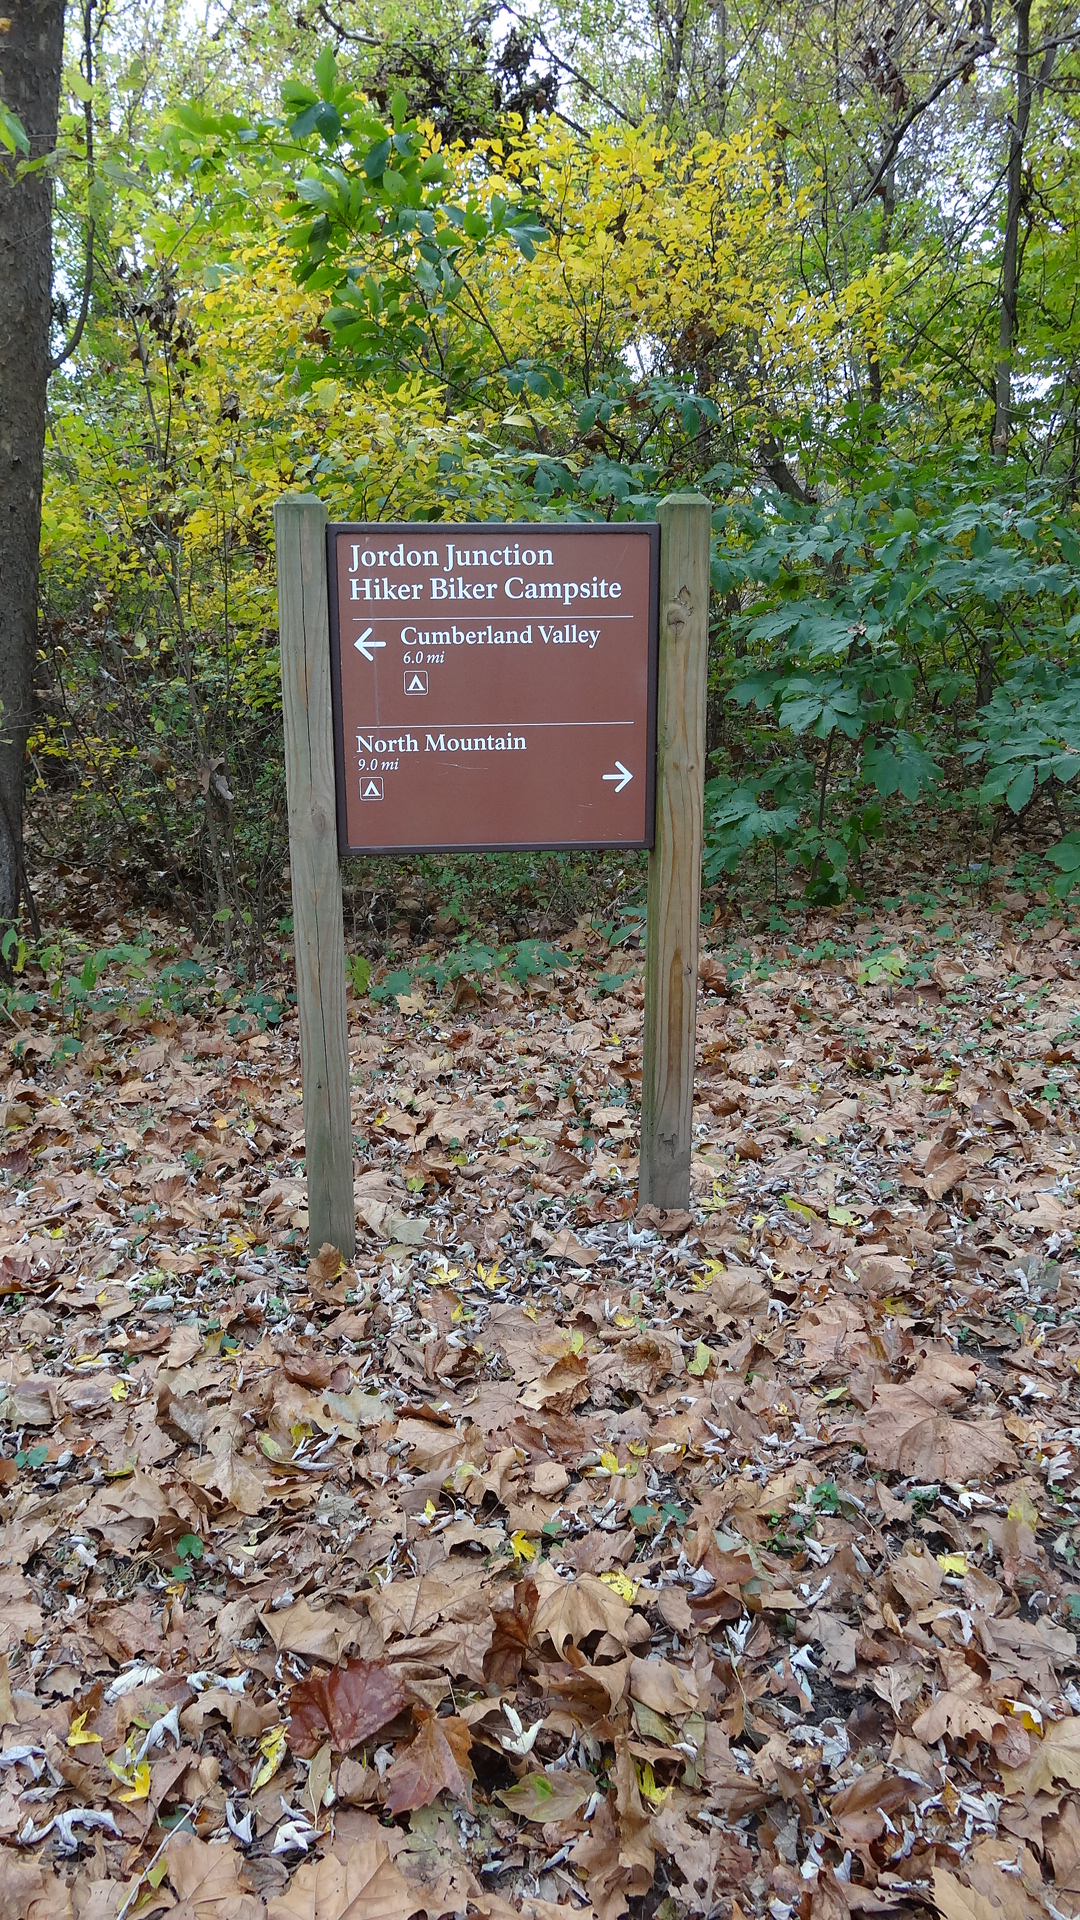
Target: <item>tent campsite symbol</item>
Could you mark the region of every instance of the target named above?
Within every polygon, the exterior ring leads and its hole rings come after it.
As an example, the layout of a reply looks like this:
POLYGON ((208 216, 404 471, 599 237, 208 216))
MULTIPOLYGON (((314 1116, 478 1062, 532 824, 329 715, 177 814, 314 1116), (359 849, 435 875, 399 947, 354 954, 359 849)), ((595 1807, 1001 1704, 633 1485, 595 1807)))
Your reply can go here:
POLYGON ((360 796, 362 800, 381 800, 384 796, 383 782, 382 778, 369 776, 360 780, 360 796))
POLYGON ((407 695, 414 695, 427 694, 429 690, 428 683, 428 675, 427 671, 407 670, 404 674, 404 690, 407 695))

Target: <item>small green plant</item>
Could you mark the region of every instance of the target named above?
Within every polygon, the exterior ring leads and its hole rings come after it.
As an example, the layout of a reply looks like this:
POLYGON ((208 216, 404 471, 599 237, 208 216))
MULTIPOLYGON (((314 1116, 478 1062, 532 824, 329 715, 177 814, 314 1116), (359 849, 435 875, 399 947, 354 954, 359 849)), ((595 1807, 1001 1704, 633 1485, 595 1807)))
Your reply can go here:
POLYGON ((203 1558, 205 1550, 203 1542, 199 1536, 190 1533, 181 1536, 177 1541, 175 1549, 176 1563, 170 1570, 170 1577, 174 1580, 185 1581, 193 1577, 198 1563, 203 1558))

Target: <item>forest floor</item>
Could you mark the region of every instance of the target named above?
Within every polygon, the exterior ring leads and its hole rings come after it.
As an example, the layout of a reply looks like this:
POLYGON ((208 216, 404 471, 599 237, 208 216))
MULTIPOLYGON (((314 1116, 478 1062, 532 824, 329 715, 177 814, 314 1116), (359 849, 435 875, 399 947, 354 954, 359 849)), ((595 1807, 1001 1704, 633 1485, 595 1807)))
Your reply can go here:
POLYGON ((510 978, 350 1007, 359 1253, 308 1260, 295 1018, 251 1032, 226 1012, 140 1013, 133 1002, 85 1016, 76 1053, 37 1017, 13 1037, 4 1096, 0 1249, 0 1920, 110 1920, 171 1910, 182 1920, 407 1920, 408 1915, 749 1915, 804 1920, 934 1909, 946 1920, 1051 1920, 1080 1913, 1080 1279, 1075 1108, 1080 1096, 1080 931, 1012 895, 997 908, 810 915, 796 937, 711 934, 703 957, 692 1212, 637 1212, 635 1191, 642 1004, 640 957, 579 927, 565 969, 523 987, 510 978))

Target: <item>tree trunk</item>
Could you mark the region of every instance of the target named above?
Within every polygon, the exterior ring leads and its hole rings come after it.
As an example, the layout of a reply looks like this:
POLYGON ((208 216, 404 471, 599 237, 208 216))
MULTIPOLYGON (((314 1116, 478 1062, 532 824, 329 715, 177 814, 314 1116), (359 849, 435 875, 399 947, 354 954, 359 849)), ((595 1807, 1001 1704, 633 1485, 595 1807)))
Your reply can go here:
MULTIPOLYGON (((882 206, 881 221, 876 249, 877 254, 884 260, 891 253, 895 210, 895 156, 886 167, 879 190, 882 206)), ((871 349, 868 366, 871 400, 874 405, 880 405, 882 398, 882 383, 880 362, 875 349, 871 349)))
MULTIPOLYGON (((14 922, 24 884, 22 836, 26 743, 33 715, 33 675, 37 646, 39 547, 47 387, 50 365, 52 187, 48 170, 17 180, 15 161, 2 156, 0 160, 0 704, 0 927, 14 922)), ((56 142, 64 28, 64 0, 11 0, 0 45, 0 96, 23 123, 33 160, 51 153, 56 142)))
POLYGON ((1015 115, 1010 126, 1005 233, 1002 262, 998 354, 995 375, 995 415, 992 448, 1001 457, 1008 452, 1011 423, 1012 401, 1011 363, 1016 337, 1020 255, 1019 229, 1024 200, 1023 159, 1033 92, 1030 65, 1030 20, 1031 0, 1015 0, 1016 38, 1016 90, 1015 115))

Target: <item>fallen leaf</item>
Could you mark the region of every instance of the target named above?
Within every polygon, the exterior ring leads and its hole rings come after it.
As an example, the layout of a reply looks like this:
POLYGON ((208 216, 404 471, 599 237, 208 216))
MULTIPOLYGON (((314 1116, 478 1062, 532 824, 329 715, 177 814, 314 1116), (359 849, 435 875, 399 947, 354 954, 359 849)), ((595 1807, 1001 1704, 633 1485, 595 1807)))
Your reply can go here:
POLYGON ((169 1882, 177 1897, 177 1905, 171 1910, 174 1920, 263 1920, 263 1906, 241 1879, 243 1864, 241 1856, 232 1844, 206 1843, 193 1834, 180 1832, 170 1838, 166 1852, 169 1882))
POLYGON ((293 1687, 289 1697, 288 1743, 293 1752, 309 1759, 328 1738, 337 1753, 348 1753, 392 1721, 405 1705, 406 1693, 398 1676, 387 1669, 385 1663, 353 1659, 327 1673, 315 1673, 293 1687))
POLYGON ((425 1904, 418 1891, 411 1890, 391 1858, 387 1841, 379 1837, 356 1841, 342 1859, 331 1853, 317 1861, 304 1861, 299 1866, 287 1891, 268 1900, 265 1920, 406 1920, 425 1904))
POLYGON ((541 1823, 558 1822, 569 1819, 587 1804, 597 1790, 597 1782, 594 1775, 582 1768, 570 1767, 529 1773, 512 1787, 498 1792, 496 1797, 515 1814, 524 1819, 541 1823))
POLYGON ((465 1721, 455 1716, 440 1719, 433 1713, 420 1711, 418 1730, 412 1742, 398 1754, 385 1776, 385 1800, 388 1810, 395 1814, 429 1806, 443 1791, 472 1808, 471 1732, 465 1721))
POLYGON ((278 1651, 296 1653, 308 1658, 336 1663, 347 1649, 366 1638, 366 1622, 357 1615, 332 1607, 319 1610, 312 1608, 306 1599, 301 1599, 290 1606, 260 1614, 259 1618, 278 1651))

